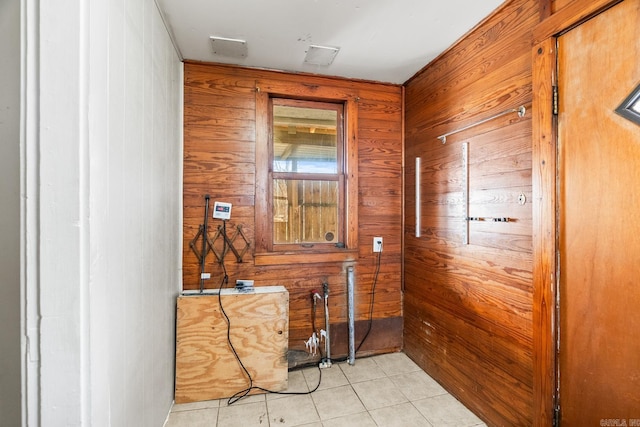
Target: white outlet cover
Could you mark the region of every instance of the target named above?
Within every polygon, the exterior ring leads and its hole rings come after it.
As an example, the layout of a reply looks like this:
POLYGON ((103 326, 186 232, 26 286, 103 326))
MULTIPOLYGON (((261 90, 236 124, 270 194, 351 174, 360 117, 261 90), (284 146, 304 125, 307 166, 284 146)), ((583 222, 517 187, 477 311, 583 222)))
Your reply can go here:
POLYGON ((374 237, 373 240, 373 253, 382 252, 383 248, 383 238, 381 237, 374 237), (379 245, 376 243, 378 242, 382 243, 379 245))

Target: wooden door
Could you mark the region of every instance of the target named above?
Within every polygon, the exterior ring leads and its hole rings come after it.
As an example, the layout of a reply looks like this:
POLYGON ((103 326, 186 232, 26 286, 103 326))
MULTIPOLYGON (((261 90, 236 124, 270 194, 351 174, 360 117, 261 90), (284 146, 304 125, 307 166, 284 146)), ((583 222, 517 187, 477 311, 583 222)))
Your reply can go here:
POLYGON ((559 323, 560 351, 558 360, 560 414, 562 426, 640 425, 640 126, 616 114, 615 110, 640 82, 640 0, 626 0, 558 38, 558 76, 559 98, 558 134, 559 272, 559 323))

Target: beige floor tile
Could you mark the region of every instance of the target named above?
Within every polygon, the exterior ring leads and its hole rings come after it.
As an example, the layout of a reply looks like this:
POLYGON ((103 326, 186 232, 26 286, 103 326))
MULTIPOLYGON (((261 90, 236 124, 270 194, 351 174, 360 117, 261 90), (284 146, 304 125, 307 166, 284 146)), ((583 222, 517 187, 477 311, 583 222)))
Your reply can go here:
POLYGON ((318 390, 311 394, 277 394, 265 393, 250 395, 228 406, 228 398, 223 399, 183 404, 174 404, 165 427, 272 427, 280 425, 294 427, 403 427, 407 426, 416 427, 487 427, 482 421, 452 396, 402 352, 357 359, 354 366, 343 361, 321 371, 315 366, 289 372, 288 388, 285 392, 306 393, 317 385, 320 373, 323 377, 318 390))
POLYGON ((297 426, 320 421, 320 419, 310 395, 295 395, 273 400, 269 400, 267 403, 269 418, 269 424, 271 427, 278 426, 297 426))
POLYGON ((409 402, 406 398, 388 377, 379 379, 356 383, 351 385, 366 408, 368 410, 378 409, 383 407, 392 406, 402 403, 409 402))
POLYGON ((373 357, 373 359, 380 368, 381 368, 387 376, 419 371, 422 369, 405 354, 401 352, 385 354, 373 357))
POLYGON ((325 368, 321 370, 317 368, 308 368, 303 371, 307 384, 310 390, 314 389, 318 384, 318 379, 321 373, 321 381, 318 390, 322 390, 350 384, 339 365, 335 364, 330 368, 325 368))
POLYGON ((216 427, 218 412, 219 408, 204 408, 206 409, 188 410, 171 412, 165 427, 216 427))
POLYGON ((442 427, 466 427, 475 426, 482 423, 480 419, 450 394, 446 394, 416 401, 412 403, 428 421, 435 426, 442 427))
POLYGON ((269 425, 266 404, 265 400, 263 402, 240 404, 234 404, 230 406, 220 407, 218 410, 218 422, 217 427, 264 427, 269 425))
POLYGON ((360 359, 356 359, 354 365, 350 365, 347 363, 341 363, 339 365, 347 379, 351 384, 385 377, 386 375, 376 363, 373 358, 362 358, 360 359))
POLYGON ((431 425, 410 402, 398 405, 392 406, 374 410, 369 412, 373 419, 374 419, 378 426, 391 427, 432 427, 431 425))
POLYGON ((303 373, 300 369, 295 371, 290 371, 288 374, 288 388, 281 393, 270 393, 266 394, 267 401, 282 398, 290 395, 284 393, 308 393, 309 389, 303 373))
POLYGON ((342 417, 348 415, 360 413, 365 411, 365 409, 352 387, 348 385, 314 392, 311 396, 314 403, 318 411, 321 421, 342 417))
POLYGON ((447 392, 442 386, 423 371, 417 371, 415 372, 389 376, 390 379, 409 401, 420 400, 429 397, 433 397, 438 395, 447 394, 447 392))
POLYGON ((325 421, 322 424, 323 427, 376 427, 376 424, 367 411, 362 413, 349 415, 346 416, 325 421))
POLYGON ((187 411, 194 410, 212 408, 216 408, 220 407, 219 400, 207 400, 209 401, 204 401, 188 403, 178 404, 174 404, 171 410, 173 412, 187 411))
POLYGON ((258 394, 252 394, 242 398, 236 401, 230 405, 228 404, 229 398, 219 399, 219 407, 233 406, 265 402, 266 398, 266 393, 260 393, 258 394))

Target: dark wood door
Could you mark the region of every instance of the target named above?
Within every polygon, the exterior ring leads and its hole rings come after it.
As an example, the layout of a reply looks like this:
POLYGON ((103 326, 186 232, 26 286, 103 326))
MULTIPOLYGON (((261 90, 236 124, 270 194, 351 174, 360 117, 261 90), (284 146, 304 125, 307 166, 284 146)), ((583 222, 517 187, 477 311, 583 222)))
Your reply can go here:
POLYGON ((559 258, 559 324, 560 350, 558 362, 559 373, 561 424, 569 426, 640 425, 640 126, 616 114, 615 110, 640 81, 640 0, 626 0, 558 38, 558 77, 560 113, 558 118, 559 258))

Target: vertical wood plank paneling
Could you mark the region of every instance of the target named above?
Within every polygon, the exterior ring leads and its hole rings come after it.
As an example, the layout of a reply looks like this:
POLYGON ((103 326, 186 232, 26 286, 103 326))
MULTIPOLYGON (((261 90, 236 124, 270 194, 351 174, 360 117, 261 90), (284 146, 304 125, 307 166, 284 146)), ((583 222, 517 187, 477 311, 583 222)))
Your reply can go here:
MULTIPOLYGON (((345 214, 347 218, 345 233, 347 247, 355 247, 357 243, 358 233, 358 223, 359 219, 358 212, 358 203, 352 204, 348 202, 351 200, 357 200, 359 189, 358 185, 359 173, 353 170, 349 170, 347 177, 347 185, 348 191, 346 195, 345 206, 353 206, 355 207, 345 214)), ((358 166, 358 127, 361 123, 358 119, 358 106, 357 102, 348 102, 345 114, 354 121, 349 120, 345 123, 356 123, 359 125, 355 127, 347 127, 345 130, 345 162, 358 166)))
POLYGON ((534 258, 533 281, 534 285, 533 314, 534 349, 534 425, 539 426, 551 425, 555 410, 557 381, 556 372, 557 310, 556 306, 557 294, 557 256, 556 241, 557 219, 556 213, 557 201, 556 176, 557 170, 557 137, 556 119, 551 113, 552 95, 552 86, 557 84, 556 67, 556 36, 619 2, 621 0, 597 0, 586 2, 575 0, 554 0, 552 6, 552 15, 534 29, 532 59, 534 69, 533 78, 533 169, 534 220, 533 235, 534 258))
MULTIPOLYGON (((254 227, 260 228, 255 234, 260 237, 260 241, 255 241, 255 250, 259 252, 267 252, 271 244, 264 238, 269 235, 270 226, 266 221, 261 221, 260 217, 265 215, 268 210, 269 201, 268 196, 270 187, 269 180, 268 169, 263 169, 259 171, 255 168, 255 164, 260 164, 267 164, 269 159, 269 134, 265 132, 269 127, 264 115, 256 115, 256 134, 255 163, 249 165, 250 169, 255 171, 255 208, 254 212, 255 218, 254 227)), ((268 107, 269 98, 267 93, 256 87, 256 111, 265 111, 268 107)), ((213 149, 211 155, 215 157, 219 154, 213 149)))
POLYGON ((405 121, 406 161, 405 194, 405 352, 490 425, 524 426, 533 424, 533 296, 532 277, 533 251, 531 111, 524 118, 505 116, 448 137, 444 146, 436 136, 474 123, 502 111, 524 105, 530 110, 532 96, 531 41, 533 28, 548 11, 536 0, 513 0, 506 4, 406 84, 405 121), (469 244, 463 244, 465 225, 461 144, 468 141, 469 155, 469 215, 473 217, 508 217, 510 222, 469 221, 469 244), (422 237, 415 238, 414 157, 422 158, 421 205, 422 237), (526 196, 525 206, 518 203, 520 193, 526 196))
POLYGON ((533 199, 534 215, 533 232, 534 262, 533 277, 534 289, 533 302, 534 374, 534 425, 542 427, 552 424, 555 387, 555 326, 556 262, 555 250, 556 244, 556 153, 555 120, 552 113, 553 93, 552 87, 556 84, 556 47, 555 38, 551 38, 533 48, 533 85, 534 89, 533 118, 535 125, 533 129, 533 199))
MULTIPOLYGON (((186 63, 185 68, 184 171, 184 230, 183 279, 185 289, 196 289, 199 283, 197 259, 188 246, 202 222, 204 193, 210 194, 213 200, 233 202, 233 216, 227 227, 241 226, 253 246, 241 264, 228 255, 225 264, 232 285, 236 279, 254 279, 256 286, 284 285, 290 293, 290 314, 289 347, 293 350, 304 350, 304 342, 311 334, 312 289, 322 291, 322 282, 328 281, 330 289, 330 316, 332 324, 332 357, 347 354, 346 334, 339 334, 347 319, 346 292, 346 267, 353 264, 356 268, 356 321, 366 323, 376 262, 371 243, 374 235, 383 236, 385 243, 374 308, 374 326, 367 344, 362 347, 362 354, 398 350, 401 346, 402 309, 401 282, 402 136, 401 132, 402 90, 401 86, 199 63, 186 63), (268 93, 292 95, 298 94, 310 98, 346 99, 346 115, 356 118, 354 127, 346 129, 346 154, 358 165, 346 179, 350 181, 348 197, 357 202, 354 209, 347 213, 347 246, 356 249, 347 256, 330 254, 310 261, 286 254, 273 257, 284 264, 268 265, 263 256, 254 258, 253 253, 267 251, 270 242, 257 240, 257 236, 266 236, 262 219, 266 213, 269 176, 256 170, 256 162, 265 163, 268 159, 268 139, 262 117, 255 115, 268 103, 268 93)), ((213 276, 207 287, 218 288, 223 269, 209 255, 207 269, 213 276)), ((323 313, 319 309, 317 325, 321 325, 323 313)), ((216 222, 211 222, 211 234, 216 231, 216 222)))

